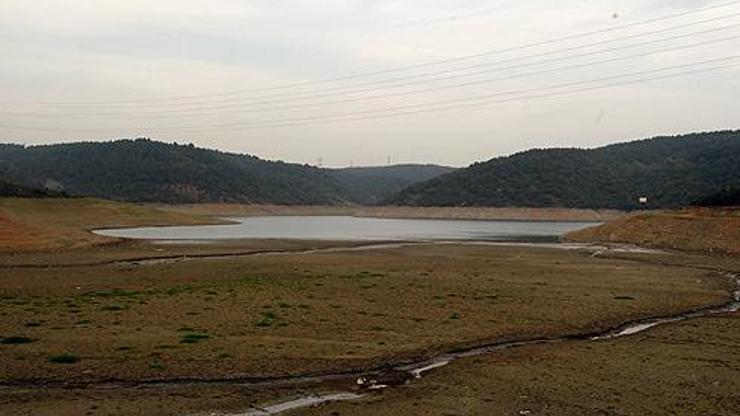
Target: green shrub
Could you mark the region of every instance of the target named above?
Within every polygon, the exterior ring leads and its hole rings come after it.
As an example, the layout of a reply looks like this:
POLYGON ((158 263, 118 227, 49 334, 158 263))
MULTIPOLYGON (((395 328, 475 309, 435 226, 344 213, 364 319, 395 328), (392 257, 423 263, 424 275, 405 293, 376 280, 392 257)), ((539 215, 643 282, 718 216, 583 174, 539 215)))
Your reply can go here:
POLYGON ((62 354, 49 357, 49 361, 53 363, 60 364, 73 364, 79 362, 80 358, 72 354, 62 354))
POLYGON ((210 334, 202 333, 192 332, 184 335, 181 340, 181 343, 194 344, 199 342, 210 338, 210 334))
POLYGON ((0 340, 0 344, 10 345, 21 344, 26 344, 35 341, 31 339, 23 336, 11 336, 9 337, 3 338, 0 340))

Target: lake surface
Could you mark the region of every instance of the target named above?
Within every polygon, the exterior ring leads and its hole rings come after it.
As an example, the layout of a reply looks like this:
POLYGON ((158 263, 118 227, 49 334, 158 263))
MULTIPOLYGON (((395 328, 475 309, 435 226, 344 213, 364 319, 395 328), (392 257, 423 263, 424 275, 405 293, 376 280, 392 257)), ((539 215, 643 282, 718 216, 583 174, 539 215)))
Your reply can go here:
POLYGON ((247 217, 227 218, 235 224, 217 225, 155 227, 146 227, 122 229, 98 230, 94 232, 106 236, 137 239, 180 240, 267 239, 334 240, 387 241, 432 241, 455 240, 486 241, 552 241, 568 232, 600 224, 593 222, 554 222, 508 221, 446 220, 391 219, 366 218, 341 216, 270 216, 268 217, 247 217))

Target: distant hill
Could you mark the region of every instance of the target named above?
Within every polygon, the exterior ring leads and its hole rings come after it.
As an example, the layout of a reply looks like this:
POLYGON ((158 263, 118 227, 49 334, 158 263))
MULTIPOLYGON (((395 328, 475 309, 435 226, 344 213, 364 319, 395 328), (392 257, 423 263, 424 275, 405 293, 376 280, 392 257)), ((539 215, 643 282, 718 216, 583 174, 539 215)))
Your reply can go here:
POLYGON ((45 189, 33 188, 21 185, 0 178, 0 197, 18 197, 29 198, 52 197, 62 197, 67 196, 62 192, 45 189))
POLYGON ((180 203, 205 202, 233 202, 295 205, 300 204, 361 204, 381 200, 413 182, 414 176, 424 180, 432 177, 432 167, 421 166, 417 170, 414 166, 337 170, 323 169, 311 166, 263 160, 254 156, 229 153, 199 148, 189 145, 170 144, 146 139, 106 142, 87 142, 26 147, 12 144, 0 144, 0 175, 31 187, 59 189, 73 195, 91 196, 124 201, 180 203))
POLYGON ((705 196, 694 201, 691 205, 702 207, 740 207, 740 187, 728 187, 718 192, 705 196))
POLYGON ((385 202, 395 205, 430 206, 512 206, 633 209, 640 196, 648 196, 649 208, 683 207, 701 196, 718 191, 730 185, 740 183, 740 131, 723 131, 671 137, 663 137, 612 145, 595 149, 562 149, 532 150, 476 164, 409 187, 385 202))
POLYGON ((412 184, 428 180, 443 174, 451 172, 454 168, 435 165, 392 165, 394 166, 346 168, 331 170, 330 174, 339 180, 349 192, 348 198, 364 205, 374 205, 394 195, 412 184))

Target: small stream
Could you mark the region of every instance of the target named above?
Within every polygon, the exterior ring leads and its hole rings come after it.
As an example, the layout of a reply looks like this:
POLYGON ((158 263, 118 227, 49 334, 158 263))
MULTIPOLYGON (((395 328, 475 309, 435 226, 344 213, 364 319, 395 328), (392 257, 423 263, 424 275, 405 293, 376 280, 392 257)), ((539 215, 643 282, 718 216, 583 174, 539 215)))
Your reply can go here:
MULTIPOLYGON (((316 406, 325 403, 340 401, 358 400, 364 397, 364 395, 355 393, 335 393, 337 394, 315 395, 310 395, 296 399, 275 404, 270 405, 263 408, 257 408, 251 409, 243 413, 233 414, 229 416, 265 416, 274 415, 291 410, 308 407, 316 406)), ((212 415, 220 415, 216 413, 212 415)))
MULTIPOLYGON (((480 241, 443 241, 386 242, 370 242, 357 245, 343 245, 318 248, 262 250, 254 250, 201 254, 187 254, 157 255, 135 258, 89 262, 83 262, 48 264, 19 263, 0 264, 0 269, 37 269, 112 266, 128 267, 133 266, 145 266, 195 261, 220 260, 248 257, 294 255, 324 254, 350 252, 356 252, 402 248, 418 246, 441 245, 490 246, 554 249, 565 250, 581 250, 590 252, 594 256, 610 253, 655 254, 671 254, 662 250, 641 248, 633 245, 612 243, 608 244, 556 242, 522 242, 510 241, 506 242, 480 241)), ((156 240, 154 244, 162 244, 156 240)))
MULTIPOLYGON (((674 315, 637 320, 600 332, 501 342, 447 352, 434 357, 391 367, 381 366, 374 370, 364 372, 354 369, 324 374, 310 374, 259 379, 221 380, 188 380, 129 382, 112 381, 97 383, 79 383, 81 388, 153 388, 177 385, 227 384, 258 388, 265 388, 285 386, 328 385, 347 385, 346 391, 323 394, 310 394, 263 406, 250 408, 240 413, 211 413, 218 416, 267 416, 331 402, 359 400, 375 391, 402 385, 422 377, 427 373, 448 365, 458 359, 489 354, 504 350, 540 344, 552 344, 572 340, 589 340, 593 342, 602 342, 636 334, 661 325, 702 317, 737 312, 740 308, 740 276, 732 273, 725 273, 735 284, 731 299, 721 306, 704 308, 674 315)), ((647 254, 664 252, 627 245, 497 241, 451 241, 377 242, 354 246, 346 246, 293 250, 271 250, 230 253, 155 257, 136 259, 105 261, 97 263, 59 265, 54 267, 71 267, 108 265, 133 266, 143 266, 162 263, 254 256, 261 256, 330 253, 390 249, 412 246, 457 244, 470 245, 513 246, 589 251, 595 256, 611 252, 647 254)), ((75 388, 75 383, 50 381, 42 384, 46 387, 62 386, 66 388, 75 388)), ((24 268, 49 267, 49 265, 3 265, 2 268, 24 268)), ((34 383, 9 383, 0 387, 39 386, 34 383)))
POLYGON ((489 354, 499 351, 540 344, 550 344, 572 340, 589 340, 595 342, 602 342, 640 333, 661 325, 703 317, 737 312, 740 308, 740 275, 726 272, 726 276, 734 282, 735 286, 730 301, 720 306, 706 308, 674 315, 633 321, 612 329, 596 333, 506 342, 497 343, 445 353, 429 359, 357 376, 355 391, 322 395, 314 394, 258 408, 253 408, 241 413, 215 413, 211 415, 226 416, 263 416, 276 415, 289 410, 314 406, 329 402, 358 400, 373 391, 403 385, 421 377, 426 373, 448 365, 458 359, 489 354))

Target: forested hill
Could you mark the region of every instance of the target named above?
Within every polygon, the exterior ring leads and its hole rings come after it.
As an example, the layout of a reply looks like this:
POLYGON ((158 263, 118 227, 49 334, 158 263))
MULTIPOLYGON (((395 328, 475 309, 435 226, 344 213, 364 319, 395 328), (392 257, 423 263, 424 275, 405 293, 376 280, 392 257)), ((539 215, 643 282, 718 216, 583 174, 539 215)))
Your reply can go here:
POLYGON ((379 167, 361 167, 336 169, 329 172, 343 184, 349 192, 348 199, 367 205, 374 205, 394 195, 412 184, 425 181, 454 170, 453 168, 435 165, 395 165, 379 167))
POLYGON ((14 197, 33 198, 62 197, 67 196, 62 192, 58 192, 50 189, 32 188, 14 183, 10 181, 0 178, 0 197, 14 197))
POLYGON ((693 202, 692 205, 702 207, 740 207, 740 186, 726 188, 718 192, 700 198, 693 202))
POLYGON ((503 206, 605 208, 628 209, 635 208, 637 200, 642 195, 649 197, 649 208, 666 208, 686 205, 700 197, 740 182, 740 131, 723 131, 671 137, 662 137, 613 145, 594 149, 562 149, 532 150, 479 163, 410 187, 385 202, 392 204, 420 206, 503 206))
POLYGON ((187 145, 171 144, 143 139, 108 142, 87 142, 27 147, 9 144, 0 144, 0 176, 31 187, 62 190, 71 195, 81 195, 128 201, 181 203, 190 202, 227 202, 289 204, 342 204, 365 203, 387 198, 400 188, 410 184, 415 176, 422 180, 432 177, 428 166, 420 166, 418 176, 414 166, 400 168, 399 174, 379 174, 394 167, 378 168, 377 180, 360 170, 330 170, 305 165, 268 161, 252 156, 214 151, 187 145), (383 185, 376 185, 374 180, 380 181, 383 185))

